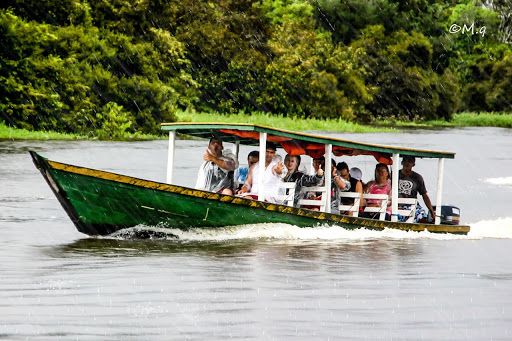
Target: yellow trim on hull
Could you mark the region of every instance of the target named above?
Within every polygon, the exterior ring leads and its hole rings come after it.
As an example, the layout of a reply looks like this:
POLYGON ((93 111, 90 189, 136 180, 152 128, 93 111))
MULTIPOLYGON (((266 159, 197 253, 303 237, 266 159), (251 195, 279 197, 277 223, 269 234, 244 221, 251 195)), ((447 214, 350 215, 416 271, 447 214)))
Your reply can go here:
POLYGON ((56 170, 63 171, 69 173, 87 176, 115 182, 127 184, 154 190, 165 191, 200 198, 211 200, 219 200, 223 202, 242 206, 246 206, 284 213, 318 220, 327 222, 332 222, 375 229, 383 229, 387 228, 421 232, 427 230, 431 232, 464 234, 469 232, 469 226, 461 225, 440 225, 422 224, 384 221, 333 214, 286 206, 215 193, 198 190, 146 180, 139 179, 123 175, 97 170, 65 164, 48 160, 49 166, 56 170))

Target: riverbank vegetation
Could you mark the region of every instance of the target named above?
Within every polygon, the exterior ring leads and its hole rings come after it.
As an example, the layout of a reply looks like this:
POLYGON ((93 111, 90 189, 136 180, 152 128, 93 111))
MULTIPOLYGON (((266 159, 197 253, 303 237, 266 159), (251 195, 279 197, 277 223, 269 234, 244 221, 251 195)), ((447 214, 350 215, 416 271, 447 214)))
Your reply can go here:
POLYGON ((186 111, 177 114, 178 121, 188 122, 211 122, 234 123, 246 123, 263 125, 283 129, 295 131, 330 131, 353 132, 397 132, 398 130, 392 127, 376 127, 349 122, 339 119, 303 119, 292 117, 285 117, 273 115, 268 113, 258 112, 247 114, 243 112, 236 114, 230 114, 226 115, 217 113, 193 113, 186 111))
MULTIPOLYGON (((309 119, 301 119, 271 115, 267 113, 238 114, 224 115, 217 113, 194 113, 181 111, 176 114, 178 121, 189 122, 246 123, 263 125, 295 131, 331 131, 360 133, 381 132, 401 132, 401 130, 410 128, 427 129, 442 127, 491 127, 512 128, 512 114, 500 113, 466 113, 454 114, 450 121, 439 120, 419 123, 400 121, 381 121, 372 125, 362 125, 355 123, 350 123, 340 120, 327 119, 323 120, 309 119)), ((9 127, 0 122, 0 139, 21 140, 61 140, 104 139, 129 141, 167 139, 166 135, 141 134, 125 132, 113 136, 108 136, 103 133, 87 136, 75 134, 58 133, 51 131, 31 131, 9 127)), ((188 138, 184 136, 179 138, 188 138)))
POLYGON ((0 122, 0 140, 110 140, 136 141, 145 140, 150 140, 163 139, 167 138, 160 134, 158 135, 122 132, 122 134, 116 133, 114 137, 105 135, 104 131, 96 135, 90 134, 86 136, 85 135, 70 133, 62 133, 49 130, 50 131, 43 130, 33 131, 22 128, 15 128, 8 126, 4 123, 0 122))
POLYGON ((425 128, 448 127, 489 127, 512 128, 512 114, 508 113, 498 113, 490 112, 476 113, 465 112, 454 114, 453 115, 450 121, 440 120, 435 120, 420 122, 392 121, 384 121, 376 122, 374 126, 381 127, 393 127, 397 129, 404 128, 425 128))
MULTIPOLYGON (((458 114, 455 114, 453 119, 448 123, 454 126, 470 126, 491 127, 512 128, 512 114, 500 113, 462 113, 458 114)), ((438 124, 443 123, 432 122, 432 124, 438 124)))
POLYGON ((284 122, 297 130, 322 130, 323 125, 356 131, 363 125, 373 125, 379 122, 449 124, 458 118, 466 124, 482 123, 507 126, 507 115, 479 114, 477 118, 457 113, 470 112, 512 112, 512 8, 508 0, 483 1, 471 0, 364 1, 356 0, 277 0, 255 1, 216 0, 208 2, 189 0, 150 1, 73 0, 5 0, 0 6, 0 119, 6 126, 33 131, 52 131, 105 139, 141 138, 137 134, 159 135, 159 123, 177 121, 182 113, 215 112, 235 121, 249 120, 247 113, 259 113, 255 121, 284 122))
POLYGON ((0 122, 0 140, 80 140, 87 139, 87 137, 73 134, 59 133, 51 131, 30 131, 26 129, 20 128, 16 128, 10 127, 0 122))

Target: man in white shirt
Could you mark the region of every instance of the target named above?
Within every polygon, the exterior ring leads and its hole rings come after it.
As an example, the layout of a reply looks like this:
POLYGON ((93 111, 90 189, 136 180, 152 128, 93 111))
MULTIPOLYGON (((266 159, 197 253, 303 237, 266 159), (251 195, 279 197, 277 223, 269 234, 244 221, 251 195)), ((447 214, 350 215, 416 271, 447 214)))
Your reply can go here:
MULTIPOLYGON (((275 203, 277 200, 279 194, 280 182, 281 184, 286 173, 284 171, 285 167, 280 156, 276 155, 276 145, 269 141, 266 146, 265 163, 265 169, 263 181, 263 185, 265 189, 265 201, 275 203)), ((249 196, 254 199, 258 199, 259 185, 259 161, 249 169, 249 173, 244 184, 237 194, 244 196, 249 196)))
POLYGON ((229 149, 224 151, 222 141, 216 137, 212 137, 209 142, 209 145, 203 157, 204 161, 199 170, 198 176, 195 188, 202 190, 230 195, 233 195, 233 185, 234 187, 233 177, 234 169, 238 167, 238 162, 236 161, 236 157, 229 149))

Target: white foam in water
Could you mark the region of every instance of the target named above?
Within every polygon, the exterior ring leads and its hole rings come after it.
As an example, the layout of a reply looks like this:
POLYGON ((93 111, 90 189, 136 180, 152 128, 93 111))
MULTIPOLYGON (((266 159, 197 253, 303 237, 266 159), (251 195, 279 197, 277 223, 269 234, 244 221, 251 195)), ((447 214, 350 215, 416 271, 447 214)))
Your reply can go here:
POLYGON ((512 239, 512 217, 506 217, 495 220, 486 220, 470 224, 471 229, 467 236, 461 235, 431 233, 427 231, 419 232, 410 232, 392 229, 385 229, 381 231, 364 229, 349 230, 339 226, 322 226, 302 228, 292 225, 277 223, 246 225, 218 228, 193 228, 186 230, 153 226, 139 226, 129 229, 123 230, 109 236, 109 237, 125 239, 136 236, 138 231, 148 231, 158 239, 164 239, 186 241, 219 241, 242 240, 312 240, 327 241, 331 240, 344 241, 354 240, 359 241, 381 239, 425 239, 446 240, 491 238, 512 239))
POLYGON ((504 218, 500 218, 496 220, 486 220, 475 223, 470 224, 471 229, 467 237, 474 238, 493 238, 508 239, 512 239, 512 217, 506 217, 504 218))
POLYGON ((488 178, 484 180, 485 182, 490 183, 496 185, 507 185, 512 186, 512 177, 502 177, 500 178, 488 178))
MULTIPOLYGON (((148 226, 138 226, 131 229, 124 230, 109 236, 116 238, 130 238, 136 235, 138 231, 148 231, 156 235, 155 239, 164 239, 186 241, 219 241, 242 240, 293 240, 326 241, 360 241, 381 239, 385 240, 420 239, 450 240, 463 239, 479 239, 485 237, 492 237, 491 235, 471 234, 469 236, 461 235, 431 233, 427 231, 419 232, 410 232, 392 229, 385 229, 381 231, 365 229, 362 228, 353 230, 349 230, 339 226, 322 226, 301 228, 297 226, 277 223, 246 225, 218 228, 193 228, 186 230, 171 228, 148 226)), ((512 231, 509 236, 505 238, 512 238, 512 231)), ((510 221, 512 225, 512 217, 510 221)))

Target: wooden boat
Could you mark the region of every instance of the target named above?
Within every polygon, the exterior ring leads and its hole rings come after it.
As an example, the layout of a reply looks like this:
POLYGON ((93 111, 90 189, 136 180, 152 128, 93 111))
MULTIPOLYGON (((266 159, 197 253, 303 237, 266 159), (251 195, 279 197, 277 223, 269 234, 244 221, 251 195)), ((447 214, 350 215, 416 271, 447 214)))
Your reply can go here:
MULTIPOLYGON (((266 140, 277 143, 290 154, 326 155, 326 169, 330 169, 331 154, 339 155, 373 155, 378 161, 393 164, 394 181, 398 182, 398 156, 403 155, 439 159, 439 172, 437 202, 439 213, 441 208, 442 167, 444 158, 455 158, 453 153, 411 149, 376 145, 299 133, 257 125, 242 124, 182 123, 162 124, 162 129, 169 132, 169 151, 167 184, 58 162, 47 159, 35 152, 30 152, 34 162, 78 230, 86 235, 107 235, 117 231, 139 225, 156 226, 185 229, 195 227, 215 228, 245 224, 272 223, 284 223, 305 227, 321 225, 336 225, 349 229, 366 228, 380 230, 387 228, 404 230, 462 234, 469 233, 469 226, 461 225, 441 224, 438 217, 435 224, 422 224, 397 221, 395 216, 389 221, 334 214, 329 213, 330 207, 328 202, 322 211, 318 211, 209 192, 184 187, 173 183, 174 146, 176 133, 205 138, 214 134, 226 142, 234 143, 237 156, 239 144, 259 145, 261 155, 265 155, 266 140)), ((330 172, 325 172, 326 184, 330 184, 330 172)), ((398 212, 398 206, 393 201, 393 212, 398 212)), ((392 197, 398 197, 395 190, 392 197)))

